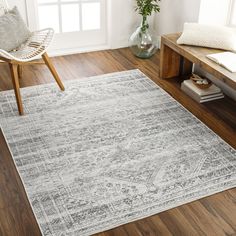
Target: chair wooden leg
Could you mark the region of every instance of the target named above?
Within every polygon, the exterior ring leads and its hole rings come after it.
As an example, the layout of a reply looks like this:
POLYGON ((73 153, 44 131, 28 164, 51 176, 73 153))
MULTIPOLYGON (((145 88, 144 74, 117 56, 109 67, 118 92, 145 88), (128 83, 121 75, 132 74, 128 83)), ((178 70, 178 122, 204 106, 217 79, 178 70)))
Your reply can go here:
POLYGON ((46 52, 42 55, 42 57, 45 63, 51 72, 58 85, 63 92, 65 90, 64 86, 61 81, 57 72, 56 71, 56 70, 49 57, 46 52))
POLYGON ((18 65, 16 64, 9 64, 12 80, 14 90, 17 104, 18 108, 19 114, 22 115, 24 114, 23 109, 22 101, 20 91, 20 89, 18 75, 18 65))
POLYGON ((22 65, 18 65, 17 70, 18 68, 18 78, 21 79, 22 79, 22 72, 23 74, 22 69, 22 65))

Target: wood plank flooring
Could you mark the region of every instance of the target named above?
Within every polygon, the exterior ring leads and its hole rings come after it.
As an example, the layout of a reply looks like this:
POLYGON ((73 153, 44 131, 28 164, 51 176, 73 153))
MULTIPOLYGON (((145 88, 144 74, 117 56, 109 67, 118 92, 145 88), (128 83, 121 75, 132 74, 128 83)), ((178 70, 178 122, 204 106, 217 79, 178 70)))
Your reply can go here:
MULTIPOLYGON (((54 64, 63 81, 107 73, 138 68, 152 79, 169 93, 177 100, 231 145, 236 149, 236 103, 229 98, 200 105, 181 92, 179 79, 163 80, 159 80, 159 53, 147 60, 142 60, 135 57, 130 53, 129 49, 118 49, 59 57, 53 59, 54 64)), ((96 235, 97 236, 170 236, 191 236, 198 235, 221 236, 225 235, 236 236, 236 189, 232 189, 227 191, 166 211, 151 217, 128 224, 96 235)), ((0 236, 37 236, 41 235, 37 224, 26 196, 23 186, 16 170, 2 133, 0 133, 0 236)), ((43 65, 33 65, 23 67, 23 77, 20 82, 21 87, 53 82, 53 78, 47 68, 43 65)), ((12 85, 7 65, 0 65, 0 90, 5 90, 12 89, 12 85)))

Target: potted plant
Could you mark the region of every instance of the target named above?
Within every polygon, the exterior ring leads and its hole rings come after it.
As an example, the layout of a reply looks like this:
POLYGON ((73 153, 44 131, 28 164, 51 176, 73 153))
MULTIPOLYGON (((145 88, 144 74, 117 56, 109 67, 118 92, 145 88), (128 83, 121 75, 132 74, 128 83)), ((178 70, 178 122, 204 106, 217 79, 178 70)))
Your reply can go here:
POLYGON ((156 52, 157 46, 157 37, 151 32, 150 27, 148 21, 148 17, 152 15, 152 13, 160 12, 160 6, 159 4, 160 0, 136 0, 137 7, 134 9, 142 16, 142 20, 140 25, 136 30, 131 36, 129 42, 130 47, 132 52, 138 57, 143 58, 149 58, 156 52))

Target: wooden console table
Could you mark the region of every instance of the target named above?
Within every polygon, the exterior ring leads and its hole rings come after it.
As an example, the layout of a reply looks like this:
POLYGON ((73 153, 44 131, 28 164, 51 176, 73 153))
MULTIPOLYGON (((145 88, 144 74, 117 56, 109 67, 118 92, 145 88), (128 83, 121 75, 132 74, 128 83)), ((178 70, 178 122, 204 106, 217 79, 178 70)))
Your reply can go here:
POLYGON ((178 45, 176 41, 180 35, 180 33, 176 34, 165 35, 161 37, 161 47, 160 70, 160 78, 166 79, 191 74, 192 70, 193 63, 198 65, 205 71, 211 74, 228 85, 232 88, 236 90, 236 73, 232 73, 222 67, 216 63, 208 59, 206 55, 215 53, 224 52, 222 50, 212 49, 192 46, 178 45))

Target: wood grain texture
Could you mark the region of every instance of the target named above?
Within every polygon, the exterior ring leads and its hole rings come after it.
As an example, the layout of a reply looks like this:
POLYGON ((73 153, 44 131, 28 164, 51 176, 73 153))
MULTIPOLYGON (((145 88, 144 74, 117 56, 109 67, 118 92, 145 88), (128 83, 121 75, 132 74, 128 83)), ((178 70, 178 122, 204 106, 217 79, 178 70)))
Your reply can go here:
POLYGON ((61 81, 57 72, 54 66, 46 52, 42 55, 42 57, 46 65, 51 72, 55 80, 62 91, 66 90, 65 89, 64 86, 61 81))
POLYGON ((179 76, 181 72, 181 67, 180 69, 181 63, 181 59, 180 55, 170 48, 171 47, 166 46, 164 42, 162 40, 161 45, 161 49, 160 56, 161 54, 160 63, 160 77, 163 78, 168 79, 166 78, 171 78, 179 76))
MULTIPOLYGON (((73 79, 79 79, 85 77, 107 73, 138 68, 142 71, 164 89, 189 110, 235 148, 236 148, 236 103, 228 98, 203 104, 199 104, 183 93, 180 89, 180 83, 182 79, 166 80, 159 79, 159 62, 160 56, 158 52, 152 59, 145 60, 139 59, 133 56, 129 49, 120 49, 118 50, 111 50, 59 57, 52 59, 55 66, 63 81, 73 79)), ((151 217, 128 224, 96 235, 97 236, 180 236, 198 235, 201 236, 207 235, 212 236, 231 235, 232 236, 236 235, 236 189, 232 189, 161 213, 151 217)), ((0 236, 41 236, 40 232, 26 196, 23 186, 16 170, 9 151, 1 133, 0 136, 0 236)), ((24 66, 23 77, 20 81, 21 87, 53 82, 53 78, 50 72, 44 65, 31 65, 29 66, 24 66)), ((7 65, 3 64, 0 67, 0 90, 5 90, 12 89, 12 84, 9 75, 9 71, 7 65)))
POLYGON ((22 101, 21 96, 19 83, 19 79, 18 75, 19 75, 18 65, 16 64, 9 64, 10 71, 12 79, 12 82, 15 94, 18 110, 20 115, 23 115, 24 114, 22 101))
POLYGON ((227 84, 236 90, 236 74, 230 72, 221 66, 206 57, 206 55, 210 54, 223 52, 223 50, 205 48, 192 46, 180 45, 177 44, 177 40, 181 34, 177 33, 177 34, 164 35, 161 39, 161 59, 162 57, 161 63, 160 78, 170 78, 176 76, 173 73, 174 68, 178 69, 178 60, 173 59, 172 61, 167 60, 172 56, 170 55, 175 55, 176 59, 180 55, 190 61, 199 65, 199 67, 216 77, 218 79, 227 84), (163 64, 162 61, 168 62, 171 64, 163 64))
POLYGON ((23 72, 22 65, 18 65, 18 69, 17 67, 18 71, 18 78, 21 79, 23 74, 23 72))

